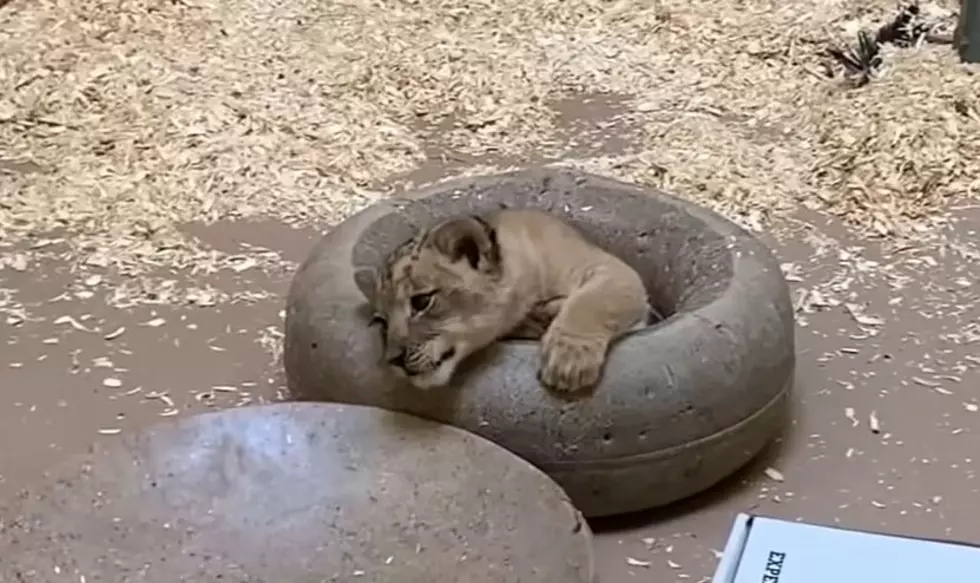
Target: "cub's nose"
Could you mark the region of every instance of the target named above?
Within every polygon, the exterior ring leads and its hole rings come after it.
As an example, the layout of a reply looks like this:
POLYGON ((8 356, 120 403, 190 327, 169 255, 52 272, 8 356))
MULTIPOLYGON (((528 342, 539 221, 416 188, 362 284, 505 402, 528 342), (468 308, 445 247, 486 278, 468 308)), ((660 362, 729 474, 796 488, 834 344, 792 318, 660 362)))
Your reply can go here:
POLYGON ((405 364, 406 352, 403 350, 387 357, 387 361, 391 366, 400 368, 405 369, 405 364))

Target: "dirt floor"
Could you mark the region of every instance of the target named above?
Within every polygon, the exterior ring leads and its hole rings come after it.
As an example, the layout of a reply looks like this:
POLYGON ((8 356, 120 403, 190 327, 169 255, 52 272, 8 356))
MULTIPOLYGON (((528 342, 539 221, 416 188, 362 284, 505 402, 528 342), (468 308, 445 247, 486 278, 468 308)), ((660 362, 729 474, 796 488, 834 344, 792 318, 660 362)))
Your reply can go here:
POLYGON ((735 514, 742 511, 921 536, 980 541, 974 507, 980 439, 980 392, 969 387, 980 378, 980 310, 977 306, 980 206, 973 202, 980 148, 976 69, 960 70, 946 46, 886 50, 893 72, 860 92, 822 74, 822 50, 834 35, 852 37, 856 21, 882 20, 894 3, 847 0, 734 3, 724 15, 715 1, 658 1, 634 15, 628 2, 568 2, 553 13, 534 12, 541 2, 506 1, 493 27, 464 3, 440 2, 440 13, 419 15, 429 4, 408 2, 396 12, 377 2, 329 3, 305 2, 224 3, 136 0, 114 3, 0 2, 0 444, 0 496, 24 488, 44 468, 90 445, 168 416, 276 400, 286 389, 278 363, 284 294, 293 270, 322 231, 393 184, 405 185, 508 166, 559 161, 664 188, 710 206, 761 232, 781 257, 798 309, 798 378, 793 429, 760 461, 715 490, 667 511, 596 524, 601 581, 707 581, 735 514))
MULTIPOLYGON (((706 581, 713 570, 735 512, 751 511, 789 518, 924 536, 980 540, 980 529, 971 511, 978 492, 976 453, 979 449, 980 397, 972 386, 980 366, 980 312, 976 307, 977 249, 980 208, 966 203, 948 210, 948 228, 930 245, 883 252, 878 245, 863 243, 835 220, 805 211, 782 223, 780 242, 770 237, 793 287, 798 311, 799 376, 793 429, 761 461, 713 492, 665 511, 595 524, 601 580, 706 581)), ((44 467, 89 445, 166 416, 277 399, 286 387, 276 361, 284 295, 292 270, 319 235, 316 229, 292 227, 270 221, 183 225, 182 230, 205 246, 230 255, 255 256, 275 249, 278 266, 196 275, 169 273, 174 282, 165 290, 183 290, 184 305, 107 302, 127 279, 109 269, 80 269, 67 258, 59 259, 57 236, 36 242, 50 249, 42 262, 0 270, 6 337, 0 380, 0 443, 13 444, 0 450, 0 494, 22 489, 44 467)), ((602 117, 615 103, 584 98, 564 105, 571 134, 591 116, 602 117)), ((441 155, 419 170, 433 178, 441 155)))

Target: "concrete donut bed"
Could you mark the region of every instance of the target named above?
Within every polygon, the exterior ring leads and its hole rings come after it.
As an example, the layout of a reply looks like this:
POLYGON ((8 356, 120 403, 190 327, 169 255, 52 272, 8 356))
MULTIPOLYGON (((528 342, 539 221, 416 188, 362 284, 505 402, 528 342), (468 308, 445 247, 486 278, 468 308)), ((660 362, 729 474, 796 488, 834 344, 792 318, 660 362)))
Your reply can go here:
POLYGON ((373 405, 449 423, 494 441, 540 468, 562 486, 579 509, 588 517, 615 515, 662 506, 707 489, 746 464, 770 442, 784 424, 795 367, 793 312, 788 288, 773 253, 751 234, 712 211, 654 190, 575 171, 536 169, 448 182, 380 202, 346 220, 323 237, 296 274, 288 293, 284 360, 290 391, 295 398, 373 405), (570 401, 547 391, 537 383, 538 344, 532 341, 503 341, 474 356, 459 369, 451 387, 421 392, 398 380, 380 364, 382 342, 367 301, 371 271, 393 247, 412 235, 416 228, 450 216, 504 208, 536 208, 560 215, 582 230, 586 237, 630 263, 644 278, 650 299, 664 319, 613 344, 601 382, 593 393, 570 401))

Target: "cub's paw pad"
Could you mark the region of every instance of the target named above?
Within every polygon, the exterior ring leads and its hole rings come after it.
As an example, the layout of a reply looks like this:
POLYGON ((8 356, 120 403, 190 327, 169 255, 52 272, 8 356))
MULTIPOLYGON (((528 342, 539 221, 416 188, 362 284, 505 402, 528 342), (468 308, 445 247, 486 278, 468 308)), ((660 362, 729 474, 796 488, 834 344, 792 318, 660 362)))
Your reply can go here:
POLYGON ((547 334, 542 342, 542 352, 541 363, 538 373, 538 379, 541 384, 550 389, 563 392, 574 392, 592 387, 599 382, 606 355, 606 343, 600 339, 575 337, 561 334, 547 334))

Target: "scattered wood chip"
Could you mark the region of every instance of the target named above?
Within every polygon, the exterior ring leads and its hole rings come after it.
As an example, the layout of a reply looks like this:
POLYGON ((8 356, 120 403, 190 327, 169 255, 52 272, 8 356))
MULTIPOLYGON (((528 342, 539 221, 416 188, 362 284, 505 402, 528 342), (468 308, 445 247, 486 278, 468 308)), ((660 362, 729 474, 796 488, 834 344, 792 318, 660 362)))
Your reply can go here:
POLYGON ((26 255, 21 253, 17 253, 10 257, 4 262, 0 262, 0 267, 2 267, 4 263, 12 269, 19 272, 25 272, 28 266, 28 259, 26 255))
POLYGON ((99 253, 95 253, 86 258, 85 263, 88 265, 96 267, 101 267, 103 268, 108 267, 111 262, 110 259, 103 254, 99 253))
POLYGON ((968 412, 975 412, 980 411, 980 405, 979 405, 975 403, 964 403, 964 406, 968 412))
POLYGON ((792 282, 802 282, 803 278, 799 274, 799 267, 794 263, 783 263, 780 267, 786 280, 792 282))
POLYGON ((187 291, 184 299, 189 303, 204 307, 214 306, 217 302, 217 295, 214 291, 199 289, 187 291))
POLYGON ((169 395, 167 391, 154 391, 145 395, 145 399, 149 400, 152 399, 160 400, 168 409, 175 409, 176 407, 175 403, 169 395))
POLYGON ((165 319, 161 317, 157 317, 148 321, 143 324, 144 326, 153 327, 159 327, 166 323, 165 319))
POLYGON ((861 423, 856 416, 854 408, 848 407, 844 409, 846 418, 852 422, 852 427, 856 427, 861 423))
POLYGON ((104 428, 98 430, 98 433, 104 435, 115 435, 121 433, 121 428, 104 428))
POLYGON ((91 330, 79 322, 71 316, 67 315, 63 315, 54 320, 54 324, 69 324, 75 329, 80 331, 91 332, 91 330))
POLYGON ((121 336, 126 330, 125 326, 121 326, 103 336, 105 340, 112 340, 117 338, 121 336))
POLYGON ((102 356, 94 358, 92 362, 92 366, 99 368, 113 368, 114 364, 108 357, 102 356))
POLYGON ((109 377, 102 380, 102 384, 106 387, 113 388, 119 388, 123 384, 121 380, 113 377, 109 377))
POLYGON ((632 557, 626 557, 626 561, 628 565, 636 567, 650 568, 652 562, 636 559, 632 557))
POLYGON ((864 307, 853 303, 844 303, 844 307, 851 317, 859 324, 865 326, 882 326, 885 322, 882 318, 864 313, 864 307))
POLYGON ((250 257, 246 257, 242 260, 236 262, 232 264, 231 269, 237 273, 241 273, 242 272, 258 265, 258 262, 254 258, 250 257))
POLYGON ((869 427, 872 433, 879 434, 881 430, 879 421, 875 411, 872 411, 869 415, 869 427))
POLYGON ((784 482, 784 475, 779 471, 771 467, 767 467, 764 471, 767 476, 771 479, 777 482, 784 482))

